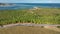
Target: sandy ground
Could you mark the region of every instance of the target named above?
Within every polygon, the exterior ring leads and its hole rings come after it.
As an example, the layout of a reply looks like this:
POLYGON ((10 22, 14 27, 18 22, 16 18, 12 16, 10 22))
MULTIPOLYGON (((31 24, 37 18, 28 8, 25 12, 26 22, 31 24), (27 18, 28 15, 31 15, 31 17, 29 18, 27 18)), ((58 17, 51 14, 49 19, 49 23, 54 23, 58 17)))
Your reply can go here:
POLYGON ((51 30, 44 28, 39 27, 41 26, 13 26, 15 27, 7 28, 1 28, 0 30, 0 34, 60 34, 60 32, 54 31, 55 30, 51 30))
POLYGON ((0 27, 1 28, 5 28, 17 26, 44 26, 44 28, 51 30, 57 31, 60 32, 60 28, 58 28, 53 25, 46 26, 48 25, 46 24, 38 24, 26 23, 15 23, 17 24, 13 24, 3 25, 3 27, 0 27))

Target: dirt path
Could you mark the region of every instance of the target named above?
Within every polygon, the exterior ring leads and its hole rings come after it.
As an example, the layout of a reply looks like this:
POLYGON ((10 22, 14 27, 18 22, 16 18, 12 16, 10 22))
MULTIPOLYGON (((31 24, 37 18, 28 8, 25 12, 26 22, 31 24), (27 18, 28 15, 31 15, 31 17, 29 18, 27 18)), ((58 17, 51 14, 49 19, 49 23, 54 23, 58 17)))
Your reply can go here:
POLYGON ((3 25, 3 27, 0 26, 0 28, 12 27, 15 26, 60 26, 60 25, 56 25, 46 24, 39 24, 27 23, 15 23, 17 24, 13 24, 3 25))
POLYGON ((55 26, 60 26, 60 25, 53 25, 49 24, 51 25, 47 24, 39 24, 27 23, 15 23, 17 24, 13 24, 3 25, 3 27, 0 26, 0 28, 5 28, 17 26, 44 26, 44 28, 51 30, 57 31, 60 32, 60 29, 55 26))

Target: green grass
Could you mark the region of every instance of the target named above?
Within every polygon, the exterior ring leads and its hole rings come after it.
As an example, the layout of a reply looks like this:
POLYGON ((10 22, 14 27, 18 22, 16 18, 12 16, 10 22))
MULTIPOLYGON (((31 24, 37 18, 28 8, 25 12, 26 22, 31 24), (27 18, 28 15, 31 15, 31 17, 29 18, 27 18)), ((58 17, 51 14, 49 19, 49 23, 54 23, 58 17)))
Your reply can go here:
POLYGON ((16 27, 6 28, 1 28, 0 30, 0 34, 60 34, 60 32, 55 31, 43 28, 39 27, 33 27, 21 26, 14 26, 16 27))
POLYGON ((18 23, 18 22, 21 23, 30 23, 43 24, 60 24, 60 8, 39 8, 41 9, 31 10, 28 9, 24 10, 18 10, 20 9, 16 10, 0 10, 0 24, 5 24, 18 23))

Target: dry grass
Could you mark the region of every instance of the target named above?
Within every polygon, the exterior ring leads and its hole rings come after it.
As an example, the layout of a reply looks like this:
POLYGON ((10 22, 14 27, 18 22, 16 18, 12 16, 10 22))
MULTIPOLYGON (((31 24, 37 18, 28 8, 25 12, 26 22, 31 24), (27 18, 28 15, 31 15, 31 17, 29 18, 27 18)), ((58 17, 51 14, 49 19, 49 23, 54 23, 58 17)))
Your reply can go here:
POLYGON ((14 26, 16 27, 6 28, 1 28, 0 30, 0 34, 60 34, 60 32, 55 31, 46 29, 45 28, 37 27, 33 27, 21 26, 14 26))

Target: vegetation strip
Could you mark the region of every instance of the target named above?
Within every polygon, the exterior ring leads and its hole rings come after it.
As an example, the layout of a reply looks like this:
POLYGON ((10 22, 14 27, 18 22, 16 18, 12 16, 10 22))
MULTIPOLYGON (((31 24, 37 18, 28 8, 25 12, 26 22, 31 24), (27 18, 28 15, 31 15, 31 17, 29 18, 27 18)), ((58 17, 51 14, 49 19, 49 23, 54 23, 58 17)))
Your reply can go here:
POLYGON ((13 10, 0 10, 0 25, 12 24, 13 22, 13 24, 16 23, 29 23, 42 24, 60 24, 60 8, 39 8, 37 9, 32 9, 20 10, 21 9, 13 10))

